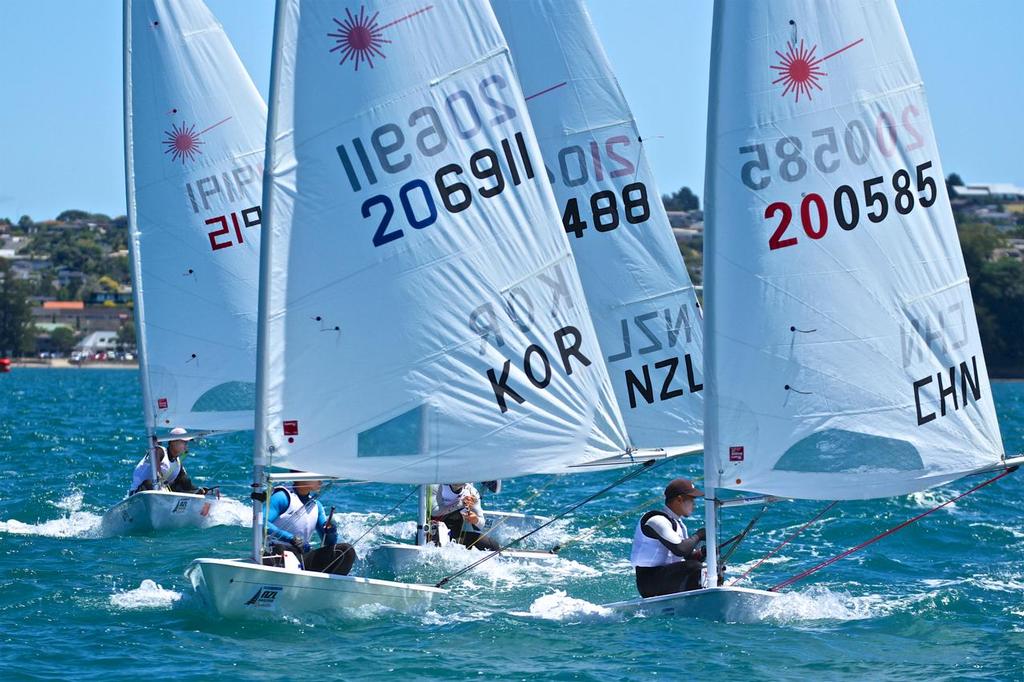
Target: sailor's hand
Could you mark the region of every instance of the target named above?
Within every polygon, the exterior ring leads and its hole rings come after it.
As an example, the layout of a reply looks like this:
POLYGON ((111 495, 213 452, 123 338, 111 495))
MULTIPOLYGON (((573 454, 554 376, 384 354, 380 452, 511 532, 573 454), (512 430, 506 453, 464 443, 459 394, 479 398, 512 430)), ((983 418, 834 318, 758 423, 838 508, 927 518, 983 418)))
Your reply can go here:
POLYGON ((461 498, 463 503, 466 507, 472 507, 478 504, 479 500, 476 496, 471 494, 468 494, 461 498))
POLYGON ((464 515, 466 522, 467 520, 470 524, 477 525, 479 522, 479 516, 472 511, 468 510, 464 515))
POLYGON ((293 536, 290 543, 295 550, 300 554, 305 554, 311 550, 311 545, 302 538, 298 536, 293 536))
POLYGON ((706 538, 706 533, 705 528, 700 528, 695 532, 694 536, 700 541, 704 541, 706 538))
POLYGON ((205 495, 209 492, 207 488, 203 487, 200 487, 195 490, 195 494, 200 495, 205 495))

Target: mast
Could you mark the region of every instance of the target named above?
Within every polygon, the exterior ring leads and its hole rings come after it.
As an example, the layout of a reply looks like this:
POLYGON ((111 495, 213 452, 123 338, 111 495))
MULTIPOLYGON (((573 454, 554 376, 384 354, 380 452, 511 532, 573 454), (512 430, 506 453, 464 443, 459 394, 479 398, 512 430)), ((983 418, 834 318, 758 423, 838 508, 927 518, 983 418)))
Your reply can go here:
POLYGON ((427 511, 428 497, 431 486, 422 484, 419 488, 419 495, 418 516, 416 542, 417 545, 427 545, 427 526, 428 522, 427 515, 427 511))
MULTIPOLYGON (((269 367, 267 347, 267 328, 268 294, 270 284, 272 263, 271 256, 273 239, 261 239, 257 332, 256 400, 254 422, 253 481, 253 559, 258 562, 262 561, 263 543, 263 517, 268 498, 265 494, 259 499, 261 492, 265 493, 266 468, 268 464, 267 419, 267 382, 269 367)), ((273 185, 273 169, 276 161, 275 126, 278 113, 278 86, 282 35, 281 21, 286 5, 285 0, 278 0, 275 11, 275 17, 268 110, 263 183, 262 220, 261 231, 273 225, 271 194, 270 189, 273 185)))
POLYGON ((141 260, 134 185, 134 161, 131 60, 132 22, 131 0, 125 0, 123 7, 123 72, 125 171, 129 234, 130 270, 133 288, 133 308, 140 376, 148 450, 150 457, 151 479, 155 488, 157 483, 157 467, 155 457, 156 443, 154 439, 155 416, 150 383, 144 305, 144 288, 142 279, 141 260))
MULTIPOLYGON (((717 553, 717 492, 719 480, 715 452, 707 448, 707 443, 716 443, 719 426, 716 404, 718 392, 715 380, 706 381, 704 409, 704 438, 705 448, 703 458, 705 501, 705 514, 707 587, 717 587, 718 558, 717 553)), ((706 135, 706 167, 713 170, 716 162, 717 112, 719 91, 718 82, 714 77, 721 44, 722 23, 720 15, 723 9, 722 3, 716 1, 714 11, 710 72, 708 123, 706 135)), ((715 173, 705 173, 705 231, 703 257, 706 264, 709 254, 714 254, 716 233, 713 228, 717 217, 714 204, 715 173)), ((709 369, 713 367, 716 350, 715 334, 704 334, 704 376, 710 380, 709 369)), ((714 329, 716 306, 704 305, 705 330, 714 329)))

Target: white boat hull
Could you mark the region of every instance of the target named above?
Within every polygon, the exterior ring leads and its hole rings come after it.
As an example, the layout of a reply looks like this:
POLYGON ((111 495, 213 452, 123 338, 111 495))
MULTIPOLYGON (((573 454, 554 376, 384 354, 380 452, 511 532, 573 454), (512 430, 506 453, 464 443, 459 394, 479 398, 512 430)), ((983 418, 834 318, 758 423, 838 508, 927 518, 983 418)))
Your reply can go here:
POLYGON ((650 615, 668 615, 700 618, 717 621, 747 623, 758 622, 765 619, 767 609, 772 602, 779 597, 778 593, 739 587, 716 587, 696 590, 674 594, 618 602, 605 605, 606 608, 625 613, 644 613, 650 615))
POLYGON ((124 499, 106 512, 102 520, 102 530, 105 535, 120 535, 181 528, 203 528, 219 524, 215 512, 220 500, 214 495, 201 495, 163 491, 142 491, 124 499))
MULTIPOLYGON (((374 564, 395 574, 403 574, 430 564, 438 564, 448 567, 455 553, 464 554, 466 564, 493 554, 495 552, 472 549, 452 542, 440 547, 433 545, 418 545, 402 543, 390 543, 381 545, 374 549, 372 556, 374 564)), ((548 563, 557 561, 559 557, 556 553, 524 550, 505 550, 495 560, 500 560, 534 563, 548 563)))
POLYGON ((259 565, 247 560, 202 559, 192 561, 185 574, 208 609, 220 616, 230 618, 257 618, 287 614, 295 616, 328 612, 336 616, 340 610, 379 607, 402 612, 425 610, 435 597, 446 594, 445 590, 428 586, 349 576, 334 575, 303 570, 259 565))
POLYGON ((485 514, 489 528, 497 528, 508 534, 519 535, 533 530, 550 521, 548 517, 512 512, 493 511, 488 509, 485 514))

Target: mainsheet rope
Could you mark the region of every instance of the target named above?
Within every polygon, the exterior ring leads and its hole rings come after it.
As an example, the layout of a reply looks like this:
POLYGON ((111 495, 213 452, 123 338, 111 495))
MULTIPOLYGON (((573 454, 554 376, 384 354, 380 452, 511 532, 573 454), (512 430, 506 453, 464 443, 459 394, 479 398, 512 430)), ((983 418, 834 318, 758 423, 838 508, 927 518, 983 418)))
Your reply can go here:
POLYGON ((368 528, 361 536, 351 543, 352 547, 353 547, 386 520, 404 503, 415 493, 419 490, 419 486, 414 486, 412 490, 379 519, 379 520, 368 528))
POLYGON ((861 549, 870 545, 923 518, 1004 477, 1017 470, 1017 465, 1006 469, 1001 473, 938 505, 927 511, 917 515, 886 531, 829 559, 769 588, 769 591, 777 592, 810 575, 840 560, 861 549))
MULTIPOLYGON (((561 480, 562 475, 552 475, 547 482, 529 496, 516 505, 515 510, 520 513, 530 503, 544 492, 557 481, 561 480)), ((513 517, 507 516, 500 519, 489 527, 485 532, 481 534, 468 546, 473 547, 476 543, 496 530, 513 517)), ((482 507, 482 500, 479 500, 482 507)), ((486 511, 484 515, 486 519, 486 511)))
POLYGON ((777 553, 791 541, 800 535, 806 529, 836 505, 839 501, 832 501, 822 509, 813 517, 805 523, 795 532, 788 537, 781 543, 759 560, 743 574, 731 582, 730 586, 735 585, 739 582, 744 579, 759 566, 777 553))
POLYGON ((645 472, 651 470, 660 464, 670 460, 666 458, 659 462, 653 459, 645 461, 636 469, 618 479, 609 485, 558 514, 536 528, 513 540, 496 550, 487 554, 480 559, 439 581, 435 586, 440 588, 452 580, 466 573, 481 564, 499 555, 504 551, 574 511, 585 504, 624 483, 635 478, 645 472))

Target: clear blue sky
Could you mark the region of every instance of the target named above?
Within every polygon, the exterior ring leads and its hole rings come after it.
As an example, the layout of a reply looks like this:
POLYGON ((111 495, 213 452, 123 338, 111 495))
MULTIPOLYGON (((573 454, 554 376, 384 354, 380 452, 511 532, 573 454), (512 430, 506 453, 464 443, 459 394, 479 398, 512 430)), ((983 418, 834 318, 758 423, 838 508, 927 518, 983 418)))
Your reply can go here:
MULTIPOLYGON (((71 207, 114 215, 125 213, 122 134, 121 3, 114 0, 0 0, 3 55, 0 64, 0 217, 48 219, 71 207)), ((959 173, 968 181, 1004 181, 1024 185, 1024 132, 1021 127, 1024 104, 1024 2, 1017 0, 900 0, 899 6, 926 85, 931 112, 945 171, 959 173)), ((649 150, 661 192, 666 193, 686 184, 702 196, 712 2, 708 0, 588 0, 599 33, 644 134, 650 139, 649 150)), ((265 97, 267 92, 274 2, 270 0, 208 0, 265 97)))

